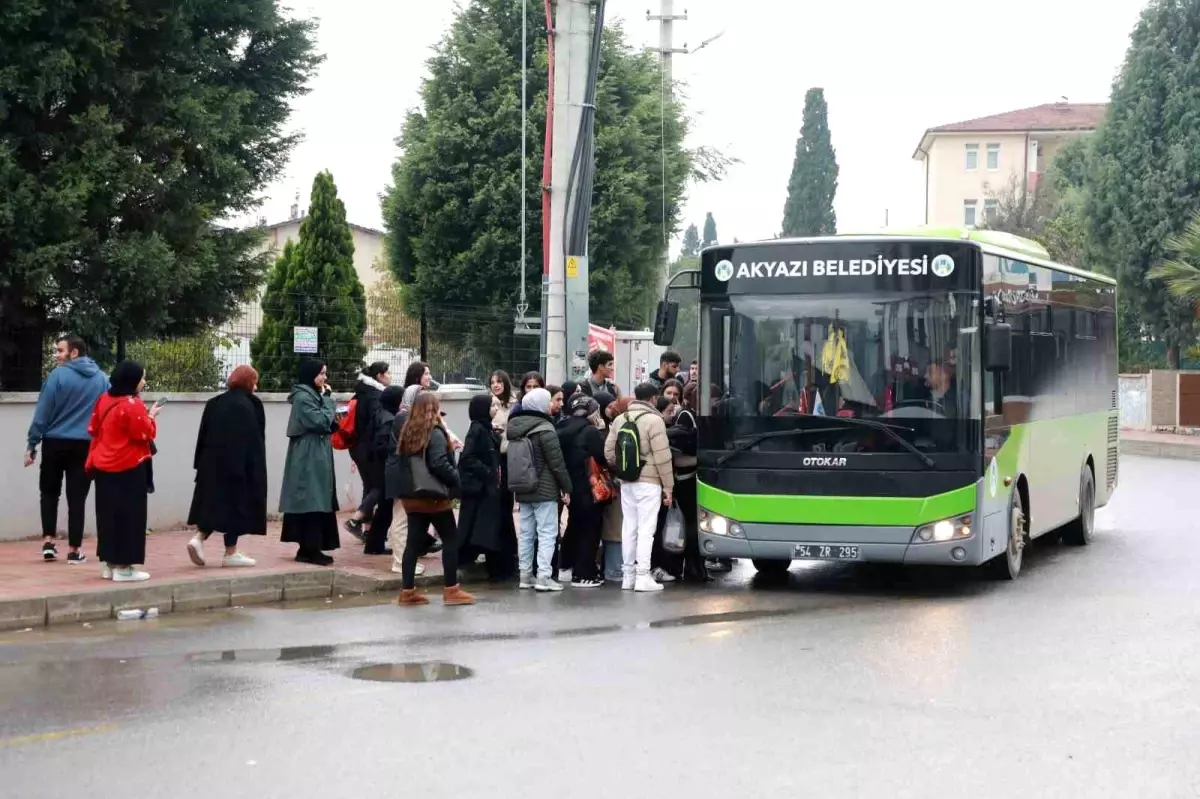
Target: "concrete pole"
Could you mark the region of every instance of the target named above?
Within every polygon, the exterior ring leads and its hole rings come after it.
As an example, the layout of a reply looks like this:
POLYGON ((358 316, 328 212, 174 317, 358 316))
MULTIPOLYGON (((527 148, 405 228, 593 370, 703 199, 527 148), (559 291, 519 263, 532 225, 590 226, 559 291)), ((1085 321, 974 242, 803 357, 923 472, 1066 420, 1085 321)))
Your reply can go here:
MULTIPOLYGON (((688 20, 687 13, 676 15, 674 11, 674 0, 660 0, 660 12, 657 16, 647 12, 647 20, 660 22, 660 41, 659 50, 661 62, 661 100, 664 110, 673 98, 673 57, 675 53, 687 54, 687 49, 674 47, 674 22, 688 20)), ((665 190, 667 179, 666 151, 664 147, 661 164, 661 178, 663 191, 661 212, 664 218, 664 243, 663 263, 659 281, 659 296, 663 294, 669 279, 670 259, 670 235, 666 228, 665 216, 667 212, 665 190)), ((665 137, 665 115, 663 121, 663 133, 665 137)))
POLYGON ((571 162, 579 132, 583 101, 585 95, 591 36, 591 6, 589 0, 557 0, 555 19, 555 91, 551 193, 549 280, 543 302, 545 310, 546 354, 545 375, 548 382, 559 385, 565 380, 570 367, 567 343, 566 310, 566 273, 565 232, 568 182, 571 162))

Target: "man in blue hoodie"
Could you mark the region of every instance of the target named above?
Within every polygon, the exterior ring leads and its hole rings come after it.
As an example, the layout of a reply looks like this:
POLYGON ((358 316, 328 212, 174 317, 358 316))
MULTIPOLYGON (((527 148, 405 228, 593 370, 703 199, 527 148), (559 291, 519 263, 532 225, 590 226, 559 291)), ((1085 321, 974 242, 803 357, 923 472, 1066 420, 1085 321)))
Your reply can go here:
POLYGON ((28 435, 28 444, 24 461, 26 468, 36 461, 38 444, 43 445, 39 482, 43 539, 42 554, 45 561, 57 560, 56 535, 59 500, 65 477, 68 511, 68 564, 81 564, 87 560, 81 551, 86 505, 90 484, 85 468, 90 442, 88 427, 93 409, 98 399, 109 387, 109 380, 87 353, 87 344, 78 335, 65 335, 56 342, 55 354, 58 365, 47 378, 42 388, 28 435))

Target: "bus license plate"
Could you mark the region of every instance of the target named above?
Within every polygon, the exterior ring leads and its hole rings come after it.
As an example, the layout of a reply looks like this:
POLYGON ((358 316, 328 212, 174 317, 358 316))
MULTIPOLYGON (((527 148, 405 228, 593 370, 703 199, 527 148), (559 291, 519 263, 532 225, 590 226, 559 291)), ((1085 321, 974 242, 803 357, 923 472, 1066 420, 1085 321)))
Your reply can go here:
POLYGON ((855 545, 819 545, 803 544, 795 546, 793 555, 795 559, 832 560, 859 560, 859 547, 855 545))

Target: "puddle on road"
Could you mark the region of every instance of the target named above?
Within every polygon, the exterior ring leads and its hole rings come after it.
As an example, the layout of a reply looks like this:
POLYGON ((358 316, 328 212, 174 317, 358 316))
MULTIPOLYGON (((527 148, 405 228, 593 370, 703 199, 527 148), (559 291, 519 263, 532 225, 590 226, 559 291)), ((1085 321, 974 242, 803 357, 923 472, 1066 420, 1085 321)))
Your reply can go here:
POLYGON ((390 682, 419 683, 462 680, 474 676, 474 671, 467 667, 456 664, 441 662, 421 663, 374 664, 355 669, 350 676, 354 679, 367 681, 390 682))

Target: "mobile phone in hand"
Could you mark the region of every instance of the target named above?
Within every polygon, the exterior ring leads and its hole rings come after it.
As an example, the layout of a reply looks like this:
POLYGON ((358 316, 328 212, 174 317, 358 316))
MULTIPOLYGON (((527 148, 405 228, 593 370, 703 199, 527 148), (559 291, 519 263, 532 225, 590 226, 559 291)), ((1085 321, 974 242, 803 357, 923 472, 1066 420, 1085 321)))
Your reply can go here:
POLYGON ((169 398, 166 396, 161 396, 154 402, 153 407, 160 408, 164 406, 168 402, 169 398))

